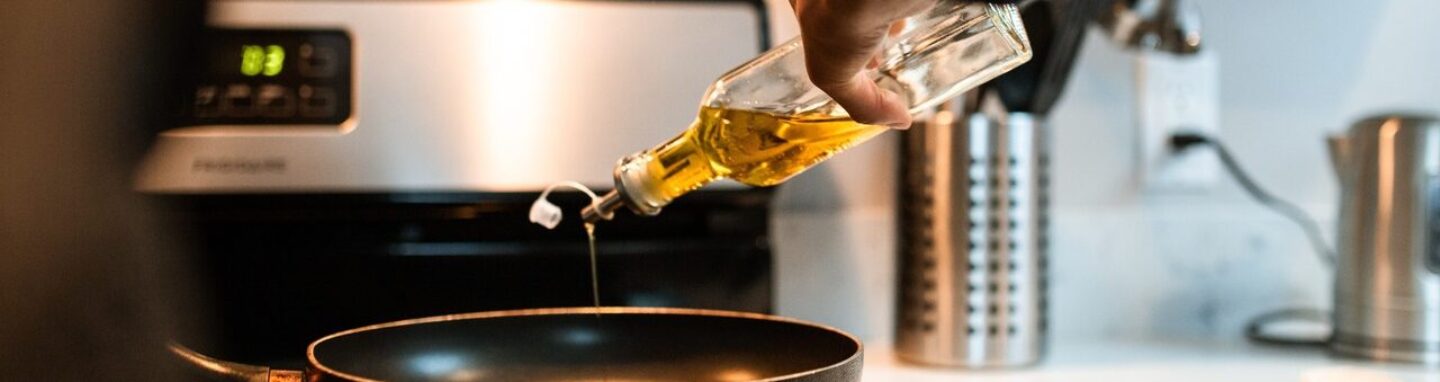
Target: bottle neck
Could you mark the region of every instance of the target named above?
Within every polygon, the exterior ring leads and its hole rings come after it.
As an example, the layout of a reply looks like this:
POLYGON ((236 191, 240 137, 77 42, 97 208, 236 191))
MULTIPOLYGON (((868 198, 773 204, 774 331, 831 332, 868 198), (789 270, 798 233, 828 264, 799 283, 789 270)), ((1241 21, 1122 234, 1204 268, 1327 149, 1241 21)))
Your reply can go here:
POLYGON ((642 152, 622 158, 615 168, 614 173, 615 189, 606 194, 597 202, 582 210, 582 216, 585 221, 591 223, 612 219, 614 213, 624 207, 639 215, 650 216, 658 214, 671 200, 657 193, 658 188, 653 177, 649 172, 650 164, 655 159, 647 152, 642 152))
POLYGON ((619 198, 631 211, 643 216, 652 216, 658 214, 663 207, 669 204, 673 198, 660 194, 659 177, 651 173, 654 167, 652 163, 657 159, 649 152, 642 152, 625 157, 616 167, 614 175, 616 188, 619 198))

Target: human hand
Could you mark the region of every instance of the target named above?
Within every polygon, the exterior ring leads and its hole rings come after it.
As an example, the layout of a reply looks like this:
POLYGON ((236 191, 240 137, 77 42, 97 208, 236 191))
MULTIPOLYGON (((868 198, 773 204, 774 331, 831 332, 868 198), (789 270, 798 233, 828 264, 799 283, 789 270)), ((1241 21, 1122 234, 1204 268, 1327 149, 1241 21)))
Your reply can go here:
POLYGON ((800 26, 808 74, 812 83, 828 94, 859 123, 885 125, 894 128, 908 128, 911 122, 908 107, 899 95, 879 87, 865 70, 879 64, 877 55, 889 32, 898 30, 902 19, 928 9, 934 5, 937 0, 790 0, 800 26))

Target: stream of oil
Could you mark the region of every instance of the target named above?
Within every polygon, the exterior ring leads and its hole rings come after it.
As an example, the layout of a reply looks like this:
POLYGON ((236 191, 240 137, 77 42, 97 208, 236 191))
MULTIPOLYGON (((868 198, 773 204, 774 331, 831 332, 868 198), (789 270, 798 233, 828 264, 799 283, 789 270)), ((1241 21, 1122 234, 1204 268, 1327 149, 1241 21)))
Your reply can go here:
POLYGON ((588 239, 589 251, 590 270, 593 304, 595 309, 595 313, 597 320, 600 316, 600 302, 598 286, 597 256, 595 230, 595 225, 588 222, 584 224, 588 239))
MULTIPOLYGON (((590 268, 591 275, 592 301, 594 306, 597 332, 602 333, 605 331, 600 326, 602 325, 599 293, 598 284, 598 274, 595 225, 588 222, 584 224, 588 240, 590 268)), ((603 381, 609 382, 610 369, 610 365, 602 365, 601 376, 603 381)))

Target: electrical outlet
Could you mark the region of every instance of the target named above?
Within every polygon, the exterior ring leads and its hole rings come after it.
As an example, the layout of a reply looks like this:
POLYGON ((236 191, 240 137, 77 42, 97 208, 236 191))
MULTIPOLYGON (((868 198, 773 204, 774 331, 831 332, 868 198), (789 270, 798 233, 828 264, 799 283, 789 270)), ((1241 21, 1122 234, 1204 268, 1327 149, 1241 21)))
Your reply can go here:
POLYGON ((1139 155, 1139 171, 1140 183, 1147 192, 1203 192, 1213 187, 1221 175, 1218 159, 1212 150, 1200 148, 1179 152, 1172 151, 1168 145, 1169 136, 1185 131, 1214 137, 1218 134, 1220 92, 1218 59, 1213 51, 1205 51, 1194 55, 1182 56, 1157 52, 1142 52, 1137 55, 1137 84, 1139 155))

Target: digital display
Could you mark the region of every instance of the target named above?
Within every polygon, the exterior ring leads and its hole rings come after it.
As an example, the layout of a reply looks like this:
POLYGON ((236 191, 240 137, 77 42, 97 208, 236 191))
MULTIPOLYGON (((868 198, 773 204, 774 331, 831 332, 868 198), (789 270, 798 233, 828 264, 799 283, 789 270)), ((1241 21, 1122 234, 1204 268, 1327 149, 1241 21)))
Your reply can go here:
POLYGON ((273 45, 241 45, 242 52, 240 66, 240 71, 244 76, 253 77, 257 75, 262 75, 268 77, 273 77, 280 74, 284 68, 285 51, 282 46, 273 45))
POLYGON ((182 125, 336 125, 350 118, 353 98, 351 55, 351 41, 348 33, 340 30, 302 29, 209 29, 203 39, 205 48, 200 65, 194 68, 193 83, 185 89, 188 99, 184 106, 182 125))

